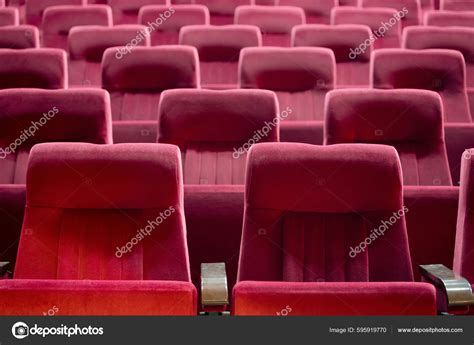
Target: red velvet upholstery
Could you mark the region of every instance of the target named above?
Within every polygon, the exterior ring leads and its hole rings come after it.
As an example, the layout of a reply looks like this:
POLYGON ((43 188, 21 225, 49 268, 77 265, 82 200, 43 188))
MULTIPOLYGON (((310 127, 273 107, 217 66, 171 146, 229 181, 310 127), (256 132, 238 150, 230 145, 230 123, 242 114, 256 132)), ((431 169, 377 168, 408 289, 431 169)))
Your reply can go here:
POLYGON ((116 58, 117 48, 110 48, 105 51, 102 63, 102 87, 106 89, 111 93, 112 107, 112 115, 114 120, 156 120, 158 116, 158 104, 161 92, 167 89, 180 88, 195 88, 200 86, 198 54, 196 48, 185 46, 161 46, 157 47, 135 47, 131 53, 120 59, 116 58))
POLYGON ((3 283, 0 303, 4 314, 37 314, 43 306, 53 300, 57 303, 64 302, 60 310, 66 315, 182 314, 193 315, 196 309, 196 291, 191 284, 184 223, 182 177, 179 151, 175 146, 154 144, 104 145, 62 143, 37 145, 33 148, 28 166, 27 203, 14 280, 3 283), (137 240, 134 248, 118 257, 114 254, 133 237, 137 240), (28 296, 37 296, 33 308, 13 308, 18 300, 33 300, 28 296), (151 226, 149 237, 138 239, 137 231, 151 226), (124 298, 132 293, 135 297, 133 303, 124 303, 124 298), (152 225, 159 226, 159 231, 153 231, 152 225), (95 241, 87 241, 92 235, 95 241), (163 221, 154 220, 159 216, 163 221))
POLYGON ((20 316, 30 315, 41 316, 53 306, 58 306, 59 310, 58 315, 65 316, 71 315, 76 316, 133 316, 185 315, 190 316, 196 315, 197 294, 193 285, 187 282, 169 281, 124 281, 94 280, 90 281, 64 280, 47 280, 18 279, 0 281, 0 315, 16 315, 20 316))
POLYGON ((55 6, 49 7, 44 11, 42 23, 43 32, 42 41, 44 47, 67 49, 67 40, 70 29, 76 26, 92 25, 105 26, 112 26, 113 24, 111 7, 104 5, 74 6, 68 5, 70 6, 55 6))
POLYGON ((294 283, 270 282, 240 282, 233 291, 234 296, 233 315, 260 316, 277 316, 281 315, 298 316, 313 316, 317 315, 332 316, 362 316, 373 315, 377 316, 410 315, 436 315, 436 293, 433 286, 426 283, 408 283, 404 282, 394 283, 294 283))
POLYGON ((25 9, 26 23, 31 25, 40 26, 42 18, 43 13, 47 7, 55 6, 60 5, 87 5, 87 0, 25 0, 25 9))
POLYGON ((455 11, 474 11, 474 4, 472 1, 468 0, 440 0, 440 10, 455 11))
POLYGON ((224 91, 210 90, 171 90, 163 93, 159 109, 159 127, 158 142, 179 145, 183 156, 184 182, 188 184, 244 184, 246 157, 246 150, 250 148, 244 145, 251 142, 270 142, 279 140, 278 111, 278 105, 275 94, 269 91, 261 90, 228 90, 224 91), (258 133, 264 133, 258 135, 260 139, 255 139, 258 133), (273 121, 274 125, 267 125, 273 121))
POLYGON ((209 9, 211 16, 211 24, 216 25, 224 25, 233 24, 234 20, 234 12, 238 6, 247 5, 254 5, 254 0, 229 0, 225 1, 219 0, 194 0, 194 3, 204 5, 209 9))
POLYGON ((200 62, 201 82, 203 87, 216 88, 237 88, 238 80, 238 62, 241 49, 246 47, 261 46, 262 40, 260 31, 257 27, 248 25, 230 25, 220 26, 199 25, 195 26, 186 26, 181 29, 179 43, 196 47, 198 51, 200 62))
POLYGON ((452 50, 434 49, 422 50, 387 49, 375 51, 372 56, 372 78, 371 83, 374 88, 381 88, 385 89, 400 88, 426 89, 438 92, 442 98, 445 122, 471 122, 471 117, 466 89, 465 65, 463 56, 460 52, 452 50))
POLYGON ((288 108, 292 110, 286 121, 310 121, 323 119, 324 98, 327 92, 334 88, 335 78, 335 60, 333 52, 326 48, 304 47, 288 48, 266 47, 264 48, 244 48, 241 52, 239 68, 239 80, 241 88, 252 88, 267 89, 275 91, 279 100, 281 110, 288 108))
POLYGON ((474 11, 465 12, 449 11, 430 11, 425 14, 424 21, 425 25, 436 26, 457 26, 474 27, 474 11))
POLYGON ((111 7, 113 11, 114 21, 115 24, 138 24, 138 16, 140 8, 147 5, 165 5, 169 7, 171 6, 170 0, 108 0, 108 3, 111 7))
POLYGON ((404 189, 404 203, 409 210, 406 215, 407 228, 411 254, 411 260, 415 278, 418 282, 421 279, 419 271, 419 265, 434 264, 443 264, 447 267, 452 268, 456 231, 456 222, 458 206, 459 187, 450 187, 406 186, 404 189))
POLYGON ((35 48, 39 48, 39 31, 36 27, 27 25, 23 25, 19 26, 10 26, 0 27, 0 48, 18 49, 35 48))
POLYGON ((387 48, 396 48, 400 47, 401 41, 401 22, 394 19, 398 12, 394 9, 384 8, 370 8, 348 7, 337 7, 332 10, 331 19, 331 25, 348 24, 355 24, 366 25, 370 27, 374 34, 375 40, 373 44, 374 49, 387 48), (392 20, 393 25, 390 24, 392 20))
POLYGON ((338 90, 330 92, 326 97, 325 120, 325 144, 352 143, 370 143, 391 145, 396 148, 400 158, 402 166, 404 185, 452 185, 444 137, 442 106, 440 97, 436 92, 421 90, 338 90))
POLYGON ((68 76, 67 71, 67 62, 66 53, 59 49, 44 48, 40 49, 0 49, 0 89, 29 87, 33 88, 56 89, 66 88, 68 76))
POLYGON ((422 7, 421 6, 420 0, 359 0, 360 6, 367 8, 373 7, 378 8, 382 8, 384 7, 396 9, 399 13, 403 13, 404 15, 401 22, 403 28, 409 26, 415 25, 419 25, 421 22, 422 7))
POLYGON ((465 150, 474 147, 474 123, 445 123, 445 132, 446 144, 448 152, 449 161, 451 169, 451 173, 453 184, 459 186, 460 184, 460 176, 461 158, 465 150))
POLYGON ((413 27, 405 29, 403 37, 403 47, 410 49, 430 49, 437 48, 458 50, 463 54, 466 65, 466 80, 468 88, 474 88, 474 28, 454 27, 449 28, 425 27, 413 27))
POLYGON ((352 87, 368 87, 370 79, 370 58, 373 47, 370 45, 366 46, 365 51, 357 54, 355 49, 368 40, 370 40, 371 32, 369 27, 362 25, 348 25, 335 26, 327 25, 303 25, 294 27, 292 34, 292 46, 304 46, 323 47, 330 48, 334 53, 336 61, 337 83, 337 88, 352 87))
POLYGON ((139 14, 139 23, 140 23, 154 29, 151 33, 151 45, 178 44, 179 40, 179 32, 182 27, 189 25, 210 25, 210 17, 209 10, 204 5, 176 5, 172 7, 173 11, 172 16, 164 20, 159 21, 170 7, 165 5, 149 5, 141 8, 139 14), (161 23, 158 27, 157 22, 161 23))
MULTIPOLYGON (((241 297, 245 299, 247 287, 253 292, 253 310, 263 314, 268 314, 266 299, 281 302, 280 298, 296 293, 294 289, 299 289, 302 302, 296 306, 295 315, 349 313, 337 298, 327 305, 322 303, 314 304, 314 294, 319 295, 316 302, 334 295, 334 289, 338 287, 342 297, 356 294, 349 299, 362 298, 360 288, 378 291, 375 296, 383 297, 361 305, 367 306, 360 313, 367 314, 383 314, 384 304, 397 305, 386 301, 396 299, 401 290, 410 296, 402 304, 418 299, 421 290, 427 297, 425 307, 412 313, 434 314, 434 307, 426 308, 435 301, 433 288, 422 284, 393 285, 389 283, 371 284, 367 282, 409 282, 413 280, 407 234, 403 213, 409 211, 403 207, 401 166, 397 153, 393 147, 383 145, 347 144, 324 146, 290 143, 254 145, 248 157, 244 222, 238 278, 238 283, 234 289, 234 304, 238 307, 241 297), (374 238, 374 228, 388 227, 382 236, 374 238), (353 249, 368 239, 372 242, 358 252, 353 249), (359 282, 360 285, 336 284, 332 282, 359 282), (266 292, 261 290, 266 287, 271 289, 266 292), (258 282, 281 282, 262 284, 258 282)), ((252 313, 247 301, 240 311, 234 309, 234 313, 242 314, 252 313)), ((403 313, 402 308, 396 307, 397 313, 403 313)))
POLYGON ((457 223, 456 241, 454 255, 454 270, 463 276, 474 285, 474 267, 473 263, 474 253, 474 231, 472 195, 473 195, 474 181, 473 177, 474 172, 473 168, 474 164, 474 149, 467 149, 464 153, 461 159, 461 182, 457 223))
POLYGON ((33 145, 42 142, 61 141, 88 142, 100 144, 112 143, 110 113, 110 102, 108 94, 101 90, 51 90, 29 89, 14 89, 0 91, 0 109, 2 109, 0 120, 3 133, 1 137, 0 183, 25 183, 26 167, 29 153, 33 145), (12 147, 15 151, 9 154, 5 151, 7 147, 12 147), (25 134, 26 129, 31 133, 29 135, 25 134))
POLYGON ((276 46, 285 47, 290 46, 291 40, 291 31, 294 26, 298 25, 305 24, 305 14, 302 8, 291 6, 239 6, 235 12, 235 24, 254 25, 260 28, 262 35, 262 41, 264 46, 276 46))
POLYGON ((69 63, 69 85, 74 87, 81 86, 88 86, 101 87, 101 63, 104 51, 108 48, 118 46, 125 46, 134 40, 138 45, 149 46, 150 42, 149 36, 141 40, 136 40, 137 35, 145 30, 145 26, 137 25, 118 25, 113 27, 93 26, 85 26, 75 27, 71 29, 68 37, 69 63))
POLYGON ((15 8, 10 7, 6 8, 0 8, 0 27, 2 26, 19 25, 19 13, 17 9, 15 8))
POLYGON ((304 9, 306 15, 306 19, 307 23, 328 24, 330 23, 330 16, 332 8, 338 6, 338 0, 321 0, 317 1, 307 0, 278 0, 278 5, 293 6, 300 7, 304 9))

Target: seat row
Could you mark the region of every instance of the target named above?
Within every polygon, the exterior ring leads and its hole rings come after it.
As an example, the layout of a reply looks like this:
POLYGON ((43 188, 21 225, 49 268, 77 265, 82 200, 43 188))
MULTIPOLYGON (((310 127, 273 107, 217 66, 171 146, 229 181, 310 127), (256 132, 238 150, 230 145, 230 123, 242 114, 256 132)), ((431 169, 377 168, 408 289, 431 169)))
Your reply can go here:
MULTIPOLYGON (((233 315, 279 315, 286 306, 290 306, 292 315, 433 315, 446 304, 444 291, 427 283, 414 282, 406 220, 412 209, 403 202, 401 163, 395 149, 387 145, 347 144, 321 146, 293 143, 259 143, 250 148, 246 172, 245 211, 239 257, 239 270, 231 301, 233 315)), ((183 197, 182 159, 178 146, 163 144, 136 144, 100 145, 81 143, 49 143, 35 145, 28 160, 26 207, 14 278, 0 281, 0 314, 5 315, 40 315, 52 305, 59 305, 61 315, 196 315, 198 307, 196 288, 192 285, 183 197)), ((473 151, 466 151, 462 161, 461 197, 455 250, 454 270, 472 282, 474 278, 472 259, 472 220, 469 216, 474 166, 473 151)), ((201 304, 204 311, 226 310, 227 288, 225 281, 225 268, 221 265, 204 265, 201 272, 202 292, 201 304)), ((208 252, 220 244, 215 241, 200 241, 208 252)), ((465 314, 468 309, 456 310, 465 314)))
MULTIPOLYGON (((68 72, 66 53, 58 49, 48 49, 0 50, 0 88, 35 87, 51 89, 66 88, 68 84, 72 86, 101 86, 112 94, 112 115, 114 120, 155 120, 160 95, 165 89, 186 88, 231 89, 236 87, 245 88, 268 89, 276 92, 282 109, 289 107, 293 110, 290 121, 323 121, 324 98, 327 92, 337 87, 367 87, 365 72, 370 71, 370 84, 371 88, 390 89, 409 88, 437 91, 442 98, 445 122, 472 122, 469 101, 473 102, 472 91, 465 86, 474 83, 472 63, 468 63, 468 78, 466 83, 466 63, 460 51, 441 49, 386 49, 374 51, 364 67, 357 63, 343 62, 337 65, 333 50, 327 48, 311 47, 280 48, 276 47, 240 47, 209 50, 201 38, 206 36, 190 34, 189 41, 193 41, 201 50, 186 45, 176 46, 107 48, 99 62, 102 53, 79 46, 71 55, 80 59, 71 61, 68 72), (362 85, 348 83, 347 78, 352 75, 356 76, 350 82, 360 81, 362 85)), ((235 28, 241 31, 243 37, 254 37, 258 43, 258 35, 250 28, 235 28)), ((422 48, 423 44, 418 41, 418 35, 414 35, 416 48, 422 48)), ((227 34, 226 29, 216 30, 216 37, 222 33, 227 34)), ((444 37, 446 44, 451 36, 449 32, 444 37)), ((428 39, 425 48, 431 48, 428 39)), ((87 42, 87 35, 81 42, 87 42)))
MULTIPOLYGON (((106 1, 68 0, 28 0, 24 6, 16 4, 16 6, 20 6, 21 12, 25 12, 24 16, 26 24, 40 25, 43 12, 49 7, 57 5, 92 6, 96 4, 108 4, 113 11, 114 21, 118 24, 130 24, 137 23, 138 13, 143 6, 160 4, 168 6, 186 4, 199 4, 207 7, 211 15, 212 24, 231 24, 235 9, 239 6, 251 6, 266 5, 270 10, 274 7, 287 6, 299 7, 304 13, 309 23, 328 23, 332 9, 345 5, 357 6, 363 8, 379 8, 384 7, 400 10, 405 7, 407 11, 404 25, 418 25, 423 12, 440 7, 432 0, 356 0, 351 2, 335 0, 324 0, 303 2, 295 0, 281 0, 277 2, 273 0, 237 0, 218 3, 210 0, 178 1, 175 5, 166 0, 143 0, 135 1, 113 0, 106 1), (280 5, 278 6, 267 6, 269 5, 280 5)), ((473 11, 474 7, 470 1, 450 0, 442 0, 441 5, 441 11, 473 11)), ((15 1, 11 0, 11 5, 15 6, 15 1)))

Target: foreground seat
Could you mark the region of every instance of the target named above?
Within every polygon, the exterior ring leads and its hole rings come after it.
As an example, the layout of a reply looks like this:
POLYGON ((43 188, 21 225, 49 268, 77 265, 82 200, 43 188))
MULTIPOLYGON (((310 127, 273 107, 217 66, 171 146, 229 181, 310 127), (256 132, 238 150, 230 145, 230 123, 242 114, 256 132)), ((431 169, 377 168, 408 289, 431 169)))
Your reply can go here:
POLYGON ((70 5, 83 6, 87 5, 87 0, 25 0, 25 19, 27 24, 34 25, 39 27, 41 24, 43 13, 48 7, 62 5, 70 5))
POLYGON ((10 26, 0 27, 0 48, 16 49, 39 48, 40 45, 39 40, 39 31, 36 27, 28 25, 19 25, 17 26, 10 26))
POLYGON ((67 88, 67 62, 66 53, 59 49, 43 48, 41 49, 0 49, 0 89, 13 88, 24 88, 22 87, 53 89, 67 88))
POLYGON ((212 88, 236 88, 238 83, 238 65, 240 50, 246 47, 262 46, 262 40, 260 31, 257 27, 248 25, 230 25, 220 26, 198 25, 192 25, 181 28, 179 44, 194 46, 198 51, 200 62, 201 83, 203 87, 212 88))
POLYGON ((87 6, 55 6, 49 7, 44 11, 42 23, 43 32, 42 43, 43 47, 59 48, 67 50, 67 42, 69 31, 76 26, 92 25, 105 26, 112 26, 113 24, 111 7, 104 5, 89 5, 87 6))
POLYGON ((356 24, 369 26, 373 33, 374 39, 372 44, 373 44, 374 49, 389 48, 399 48, 401 44, 401 24, 399 20, 397 20, 398 13, 395 9, 385 8, 371 8, 349 7, 337 7, 332 10, 331 19, 331 25, 350 24, 356 24))
POLYGON ((274 93, 266 90, 228 90, 224 91, 208 90, 170 90, 164 92, 160 104, 158 142, 179 145, 183 156, 184 180, 185 184, 225 185, 244 184, 247 152, 252 145, 259 142, 279 141, 279 132, 278 103, 274 93))
POLYGON ((28 89, 0 90, 0 104, 2 111, 0 120, 2 129, 0 158, 0 184, 21 184, 25 183, 27 161, 31 149, 36 143, 65 141, 72 142, 89 142, 99 144, 112 144, 110 110, 110 100, 108 94, 102 90, 50 90, 28 89))
POLYGON ((369 27, 362 25, 348 25, 335 26, 325 25, 303 25, 294 27, 292 34, 292 46, 302 46, 323 47, 331 49, 335 56, 336 62, 337 82, 336 84, 338 88, 351 87, 368 87, 370 83, 370 58, 373 48, 371 44, 367 44, 370 40, 372 34, 369 27))
POLYGON ((457 26, 474 27, 474 11, 465 12, 451 11, 430 11, 425 14, 424 23, 425 25, 434 26, 457 26))
POLYGON ((2 26, 19 25, 19 13, 17 9, 15 8, 10 7, 6 8, 0 8, 0 27, 2 26))
POLYGON ((179 40, 179 32, 182 27, 190 25, 210 25, 210 17, 209 10, 204 5, 176 5, 172 6, 173 13, 168 19, 164 20, 166 11, 170 10, 170 6, 162 5, 150 5, 148 6, 144 6, 140 9, 138 22, 143 25, 147 26, 152 30, 150 34, 151 44, 152 45, 178 44, 179 40))
POLYGON ((444 117, 445 122, 471 122, 471 117, 466 89, 465 66, 464 58, 460 52, 452 50, 437 49, 417 50, 395 49, 385 49, 372 53, 372 87, 386 89, 399 88, 407 88, 433 90, 439 93, 443 101, 444 117))
POLYGON ((306 23, 317 24, 330 24, 330 17, 332 8, 337 7, 339 2, 338 0, 321 0, 317 1, 307 0, 302 1, 300 0, 279 0, 278 3, 281 6, 292 6, 301 7, 305 11, 306 19, 306 23))
POLYGON ((442 106, 440 97, 436 92, 421 90, 371 90, 338 90, 328 93, 326 101, 325 122, 325 144, 356 143, 366 143, 392 145, 396 148, 401 160, 404 185, 452 185, 444 137, 442 106))
MULTIPOLYGON (((93 26, 83 26, 71 28, 68 38, 69 64, 69 85, 72 87, 91 86, 96 87, 101 87, 101 63, 104 51, 108 48, 113 47, 125 47, 127 52, 133 48, 132 43, 136 43, 139 46, 150 46, 150 40, 148 36, 138 40, 136 36, 145 31, 145 26, 137 25, 118 25, 113 27, 93 26)), ((123 58, 124 49, 116 48, 116 58, 123 58)))
POLYGON ((183 208, 183 188, 179 150, 175 146, 151 144, 119 145, 97 145, 81 143, 51 143, 36 146, 32 151, 28 169, 26 209, 14 279, 0 281, 0 310, 2 315, 40 315, 52 305, 61 305, 61 315, 196 315, 196 291, 190 280, 190 276, 183 208), (132 300, 126 297, 134 295, 132 300))
POLYGON ((334 88, 335 76, 335 61, 333 52, 326 48, 304 47, 287 48, 266 47, 262 48, 244 48, 241 52, 239 71, 240 88, 255 88, 272 90, 277 94, 281 110, 290 109, 291 114, 286 121, 308 121, 323 120, 324 98, 327 92, 334 88))
POLYGON ((275 46, 286 47, 290 46, 291 40, 291 29, 297 25, 305 24, 305 13, 301 8, 292 6, 240 6, 236 9, 235 16, 235 24, 254 25, 260 28, 262 35, 262 42, 264 46, 275 46))
POLYGON ((244 224, 239 265, 238 282, 233 291, 233 315, 278 315, 285 306, 291 306, 291 315, 436 315, 436 295, 433 287, 423 283, 413 283, 413 278, 404 215, 407 211, 402 204, 402 183, 400 162, 394 148, 382 145, 361 145, 355 144, 324 146, 292 143, 254 145, 248 156, 244 224))
MULTIPOLYGON (((114 24, 138 24, 138 17, 140 8, 147 5, 165 5, 169 7, 171 6, 171 0, 108 0, 108 3, 113 10, 114 24)), ((167 15, 168 18, 172 14, 170 10, 167 15)))

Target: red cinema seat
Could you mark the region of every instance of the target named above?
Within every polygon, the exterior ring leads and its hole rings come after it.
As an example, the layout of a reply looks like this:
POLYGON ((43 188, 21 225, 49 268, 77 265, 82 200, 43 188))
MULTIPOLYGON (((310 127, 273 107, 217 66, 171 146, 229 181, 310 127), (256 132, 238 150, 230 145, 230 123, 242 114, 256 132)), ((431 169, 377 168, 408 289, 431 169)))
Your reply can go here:
MULTIPOLYGON (((170 0, 108 0, 108 3, 113 10, 114 24, 138 24, 138 18, 139 12, 141 7, 148 5, 165 5, 171 7, 170 0)), ((168 11, 167 15, 169 16, 172 14, 168 11)))
POLYGON ((444 122, 472 122, 466 88, 465 65, 463 56, 459 51, 440 49, 414 50, 400 49, 385 49, 372 53, 371 84, 374 88, 389 89, 403 88, 432 90, 439 93, 443 101, 444 117, 444 122))
POLYGON ((42 19, 43 13, 48 7, 62 5, 77 5, 75 6, 87 5, 87 0, 26 0, 25 5, 25 9, 26 23, 31 25, 40 26, 42 19))
POLYGON ((36 27, 28 25, 19 25, 17 26, 10 26, 0 27, 0 48, 16 49, 39 48, 40 45, 39 40, 39 31, 36 27))
POLYGON ((184 184, 225 185, 244 184, 246 159, 249 148, 255 143, 279 141, 279 124, 278 103, 274 92, 263 90, 170 90, 163 93, 159 109, 159 124, 158 141, 179 146, 183 156, 184 184))
POLYGON ((44 11, 42 25, 43 30, 42 43, 43 47, 59 48, 67 50, 67 43, 68 35, 71 29, 76 26, 94 25, 101 26, 112 26, 113 24, 111 7, 104 5, 91 5, 87 6, 57 6, 49 7, 44 11))
POLYGON ((305 24, 305 13, 301 8, 290 6, 240 6, 236 9, 235 16, 235 24, 252 25, 259 27, 262 33, 262 42, 264 46, 270 46, 289 47, 291 42, 291 29, 297 25, 305 24))
MULTIPOLYGON (((69 83, 70 87, 92 86, 97 87, 101 87, 101 63, 104 52, 107 48, 121 46, 127 46, 131 47, 134 44, 142 46, 150 46, 150 40, 148 36, 142 35, 145 31, 145 26, 137 25, 118 25, 113 27, 93 26, 87 26, 75 27, 70 30, 68 37, 69 65, 69 83)), ((123 54, 117 53, 118 58, 123 54)))
POLYGON ((435 26, 443 26, 441 27, 450 26, 455 26, 474 27, 474 11, 463 12, 451 11, 429 11, 425 14, 424 21, 424 25, 435 26))
POLYGON ((474 160, 474 149, 468 149, 463 153, 461 161, 461 182, 458 213, 456 239, 454 254, 454 262, 453 267, 454 271, 467 279, 470 283, 474 285, 474 225, 472 217, 474 185, 473 186, 474 178, 473 174, 474 160))
POLYGON ((339 6, 339 0, 321 0, 317 1, 309 0, 278 0, 278 5, 301 7, 305 11, 306 17, 306 22, 313 24, 330 24, 330 17, 332 8, 339 6))
POLYGON ((183 206, 183 187, 180 154, 177 147, 169 145, 147 144, 97 145, 86 143, 48 143, 35 146, 32 150, 28 166, 26 208, 16 267, 13 280, 2 280, 0 286, 0 314, 5 315, 40 315, 53 305, 61 305, 61 315, 196 315, 196 291, 190 280, 190 274, 183 206))
POLYGON ((436 92, 423 90, 378 90, 374 89, 364 90, 351 89, 353 90, 338 90, 328 93, 326 100, 325 117, 325 144, 359 143, 392 145, 396 148, 401 161, 404 185, 452 185, 444 136, 442 106, 440 97, 436 92))
POLYGON ((331 25, 350 24, 356 24, 369 26, 373 33, 374 37, 373 45, 374 49, 387 48, 399 48, 401 44, 401 25, 400 20, 397 19, 398 13, 395 9, 383 8, 370 8, 348 7, 338 7, 333 9, 331 17, 331 25))
POLYGON ((287 48, 266 47, 262 48, 244 48, 241 52, 239 71, 240 88, 255 88, 275 91, 279 99, 280 109, 292 112, 285 121, 310 121, 323 120, 324 99, 327 92, 334 88, 335 78, 335 60, 333 52, 326 48, 305 47, 287 48))
POLYGON ((457 50, 462 53, 466 64, 466 80, 471 112, 474 111, 474 28, 456 27, 447 27, 443 28, 433 27, 415 27, 404 30, 403 41, 403 48, 414 49, 436 49, 436 48, 457 50))
POLYGON ((279 315, 286 306, 291 306, 291 315, 436 315, 436 295, 433 287, 423 283, 414 283, 405 222, 406 209, 403 205, 401 165, 396 150, 392 147, 383 145, 351 144, 324 146, 295 143, 266 144, 254 145, 248 156, 244 222, 237 284, 233 291, 233 315, 279 315))
POLYGON ((262 46, 262 40, 260 31, 258 27, 247 25, 230 25, 220 26, 198 25, 196 26, 186 26, 181 29, 179 43, 196 47, 199 52, 201 80, 202 87, 211 88, 238 88, 238 65, 240 50, 246 47, 262 46))
POLYGON ((276 5, 277 0, 255 0, 255 5, 261 5, 272 6, 276 5))
POLYGON ((368 87, 370 82, 370 58, 373 48, 371 42, 372 33, 369 27, 362 25, 348 25, 335 26, 327 25, 306 25, 296 26, 292 32, 292 46, 297 47, 307 46, 312 47, 323 47, 331 49, 335 55, 337 76, 336 81, 337 88, 354 87, 368 87))
POLYGON ((401 20, 402 28, 409 26, 415 25, 419 25, 421 21, 422 9, 421 5, 420 0, 359 0, 360 7, 371 8, 381 8, 386 7, 398 10, 397 16, 397 20, 401 20))
POLYGON ((445 11, 443 10, 452 11, 474 11, 474 3, 470 0, 440 0, 440 10, 445 11))
POLYGON ((204 5, 178 5, 170 7, 163 5, 150 5, 141 8, 139 14, 139 23, 146 26, 151 29, 150 36, 152 45, 178 44, 179 40, 179 32, 182 27, 190 25, 209 25, 210 21, 210 17, 209 10, 204 5), (172 11, 172 16, 165 20, 164 21, 166 11, 172 11))
POLYGON ((4 26, 8 26, 19 25, 19 13, 17 9, 15 8, 9 7, 5 7, 7 8, 0 8, 0 27, 4 26))
POLYGON ((66 54, 63 50, 50 48, 44 48, 38 49, 34 48, 32 49, 0 49, 0 89, 15 88, 30 88, 61 89, 67 87, 67 61, 66 54))
POLYGON ((199 88, 199 62, 196 48, 187 46, 160 46, 158 47, 134 47, 130 54, 125 54, 120 59, 116 57, 119 51, 115 48, 110 48, 105 51, 102 63, 102 87, 110 92, 112 104, 112 114, 113 120, 151 120, 156 121, 158 117, 158 105, 161 94, 164 90, 176 88, 199 88))
POLYGON ((26 170, 29 152, 36 143, 66 141, 71 142, 89 142, 99 144, 112 144, 111 129, 110 102, 108 94, 102 90, 51 90, 29 89, 0 90, 0 106, 2 110, 0 121, 3 129, 1 139, 2 144, 0 154, 1 159, 0 184, 24 184, 26 179, 26 170))
POLYGON ((209 10, 211 17, 211 24, 216 25, 226 25, 234 23, 234 12, 238 6, 247 5, 254 5, 254 0, 229 0, 225 1, 219 0, 194 0, 195 4, 205 5, 209 10))

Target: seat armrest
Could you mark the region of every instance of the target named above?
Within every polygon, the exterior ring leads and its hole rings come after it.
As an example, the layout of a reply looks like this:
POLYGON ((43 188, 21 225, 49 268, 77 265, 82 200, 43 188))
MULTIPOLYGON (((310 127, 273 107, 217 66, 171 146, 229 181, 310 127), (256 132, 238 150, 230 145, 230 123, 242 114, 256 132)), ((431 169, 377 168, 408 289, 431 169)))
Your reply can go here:
POLYGON ((10 270, 11 268, 10 262, 4 261, 6 262, 0 262, 0 279, 8 279, 11 272, 10 270))
POLYGON ((420 265, 420 270, 423 280, 434 285, 437 291, 437 305, 439 313, 458 313, 468 310, 470 305, 474 305, 474 298, 472 291, 471 284, 464 278, 445 266, 440 264, 435 264, 431 265, 420 265))
POLYGON ((225 311, 229 303, 226 270, 225 263, 201 263, 201 302, 203 310, 205 314, 212 313, 221 313, 225 311))

